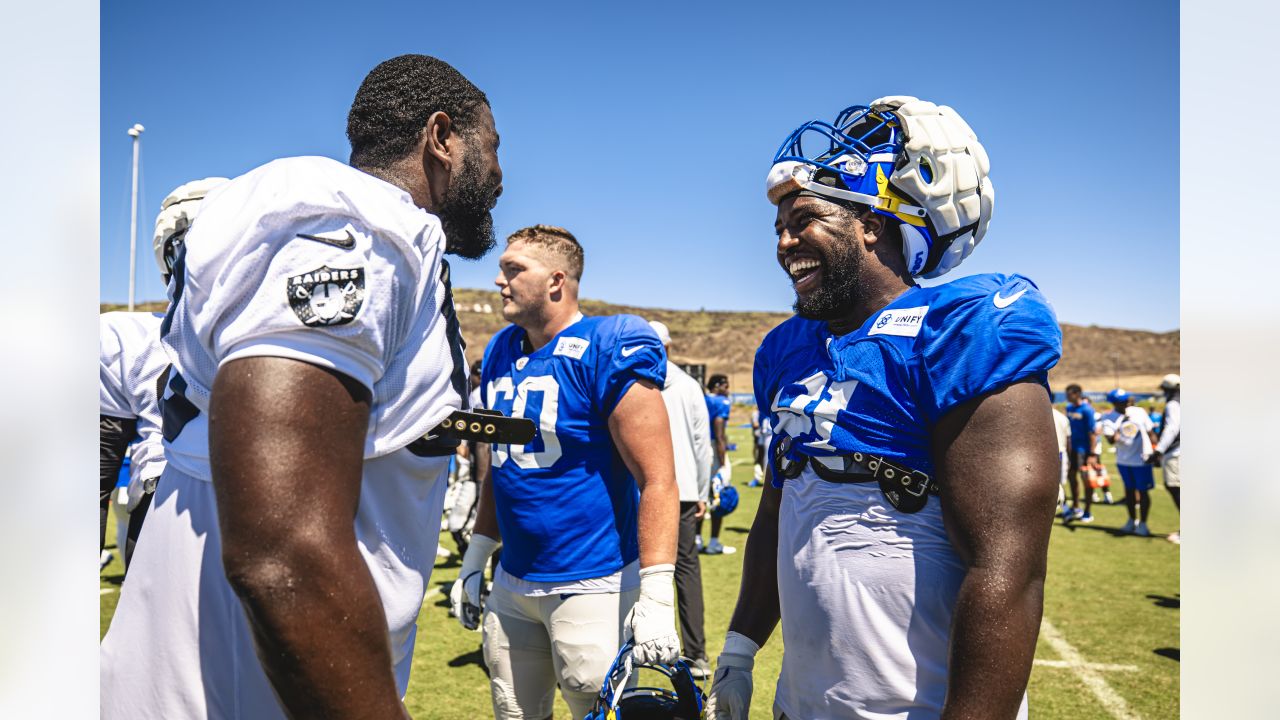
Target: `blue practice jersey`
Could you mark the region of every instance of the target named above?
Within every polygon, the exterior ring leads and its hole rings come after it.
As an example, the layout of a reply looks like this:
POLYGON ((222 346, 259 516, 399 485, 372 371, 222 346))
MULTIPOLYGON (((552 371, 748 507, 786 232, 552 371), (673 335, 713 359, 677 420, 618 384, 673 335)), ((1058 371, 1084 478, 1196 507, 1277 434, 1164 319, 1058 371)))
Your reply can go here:
POLYGON ((720 395, 712 394, 706 394, 705 398, 709 419, 709 431, 713 444, 715 440, 715 433, 714 422, 716 418, 721 418, 725 420, 726 426, 726 432, 731 407, 728 398, 720 395))
MULTIPOLYGON (((1032 281, 1018 275, 987 274, 963 278, 935 287, 913 287, 871 317, 855 332, 833 337, 825 322, 793 317, 768 333, 755 358, 754 385, 757 403, 773 426, 773 447, 785 436, 793 438, 793 453, 822 457, 862 452, 880 455, 930 475, 936 474, 929 441, 936 422, 957 405, 1016 381, 1031 379, 1047 387, 1047 374, 1061 355, 1061 332, 1052 309, 1032 281)), ((779 488, 783 480, 774 466, 773 481, 779 488)))
POLYGON ((619 401, 636 380, 645 379, 662 388, 666 372, 666 354, 654 331, 638 316, 620 315, 604 317, 586 317, 569 326, 542 348, 529 353, 524 329, 511 325, 496 334, 485 351, 481 386, 485 406, 509 416, 531 418, 538 426, 537 436, 527 445, 494 444, 492 477, 496 514, 503 541, 501 564, 506 573, 531 582, 569 581, 608 576, 639 558, 636 521, 639 497, 637 486, 612 442, 607 420, 619 401))
POLYGON ((1097 417, 1092 405, 1087 402, 1083 401, 1079 404, 1066 404, 1065 413, 1070 423, 1071 439, 1071 446, 1074 451, 1092 452, 1089 441, 1091 433, 1093 433, 1097 422, 1097 417))

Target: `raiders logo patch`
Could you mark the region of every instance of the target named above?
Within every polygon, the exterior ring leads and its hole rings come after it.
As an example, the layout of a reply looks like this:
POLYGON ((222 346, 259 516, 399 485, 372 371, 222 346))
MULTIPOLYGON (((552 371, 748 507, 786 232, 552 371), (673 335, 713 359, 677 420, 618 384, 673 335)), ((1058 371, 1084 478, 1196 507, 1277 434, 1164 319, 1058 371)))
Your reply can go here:
POLYGON ((296 315, 305 325, 313 327, 343 325, 353 320, 361 308, 365 293, 364 268, 342 269, 323 266, 314 270, 288 278, 287 285, 289 304, 296 315))

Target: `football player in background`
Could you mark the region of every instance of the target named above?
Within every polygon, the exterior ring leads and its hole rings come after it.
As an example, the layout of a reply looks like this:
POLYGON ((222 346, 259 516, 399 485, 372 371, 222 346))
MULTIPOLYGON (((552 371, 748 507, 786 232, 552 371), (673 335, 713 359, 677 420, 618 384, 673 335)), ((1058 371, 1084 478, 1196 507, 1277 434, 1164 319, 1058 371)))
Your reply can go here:
MULTIPOLYGON (((1164 394, 1166 404, 1161 418, 1157 442, 1150 459, 1151 465, 1163 465, 1164 483, 1177 509, 1180 511, 1180 428, 1181 422, 1180 399, 1180 376, 1176 374, 1169 374, 1162 378, 1160 388, 1164 394)), ((1167 536, 1168 541, 1180 545, 1180 533, 1176 531, 1167 536)))
POLYGON ((1025 717, 1027 686, 1040 622, 1047 551, 1060 472, 1046 374, 1060 357, 1061 334, 1052 309, 1033 283, 1020 275, 983 274, 925 288, 915 278, 935 278, 956 267, 983 237, 994 201, 986 153, 968 125, 951 109, 908 97, 889 97, 844 110, 833 123, 814 121, 801 126, 782 144, 768 177, 768 197, 776 206, 777 260, 794 285, 796 315, 768 333, 753 366, 756 401, 772 424, 767 484, 746 546, 741 591, 711 688, 710 718, 748 718, 754 656, 781 620, 785 648, 773 712, 781 718, 1025 717))
POLYGON ((661 392, 668 362, 660 341, 644 319, 629 315, 586 317, 579 311, 578 290, 583 268, 583 250, 574 236, 562 228, 540 225, 512 233, 501 257, 496 282, 502 297, 502 315, 512 323, 493 337, 483 356, 482 394, 486 407, 537 421, 539 432, 531 443, 493 446, 491 474, 482 480, 480 505, 473 535, 451 595, 453 610, 465 628, 483 627, 484 658, 489 671, 494 714, 499 719, 550 717, 557 683, 575 719, 587 715, 625 638, 635 641, 634 657, 641 662, 672 662, 679 656, 680 640, 676 633, 673 580, 679 507, 668 418, 661 392), (501 543, 503 552, 482 617, 478 611, 484 565, 501 543))
MULTIPOLYGON (((731 407, 728 397, 729 393, 729 382, 727 376, 720 374, 713 374, 708 380, 705 400, 710 421, 710 427, 713 455, 712 475, 713 493, 718 492, 719 488, 731 483, 732 476, 731 467, 727 457, 727 425, 731 407)), ((711 537, 705 546, 701 546, 702 518, 698 520, 697 538, 702 554, 733 554, 737 549, 720 543, 719 535, 723 522, 723 515, 711 514, 711 537)))
POLYGON ((466 369, 444 254, 481 258, 494 244, 490 211, 502 190, 497 134, 487 97, 448 63, 422 55, 405 55, 383 62, 365 76, 349 112, 350 166, 320 156, 274 160, 210 192, 175 259, 170 308, 160 331, 173 367, 162 397, 167 464, 101 654, 101 705, 103 718, 407 718, 404 705, 419 611, 435 557, 448 463, 457 441, 431 431, 466 404, 466 369))
MULTIPOLYGON (((131 449, 127 509, 128 513, 127 528, 119 528, 126 541, 117 548, 123 553, 126 573, 158 479, 165 468, 157 387, 170 362, 160 343, 160 328, 165 314, 159 313, 117 311, 100 314, 100 468, 102 487, 110 492, 107 482, 114 484, 124 459, 125 449, 135 437, 139 440, 131 449)), ((156 261, 166 286, 173 272, 172 264, 176 249, 180 246, 204 196, 227 179, 214 177, 182 184, 163 199, 152 238, 156 261)), ((105 533, 107 499, 102 497, 101 532, 105 533)))
POLYGON ((1147 524, 1151 503, 1150 493, 1154 486, 1154 468, 1147 462, 1152 454, 1156 439, 1153 425, 1146 411, 1132 403, 1132 397, 1127 391, 1117 388, 1108 393, 1107 398, 1114 408, 1102 418, 1103 435, 1116 449, 1116 464, 1125 488, 1125 502, 1128 519, 1121 532, 1134 534, 1144 537, 1151 536, 1147 524))
POLYGON ((1061 470, 1059 481, 1059 497, 1058 504, 1065 512, 1067 507, 1065 500, 1069 462, 1066 455, 1070 452, 1070 422, 1066 415, 1056 407, 1052 409, 1055 427, 1061 470))
POLYGON ((1096 429, 1099 418, 1091 404, 1084 396, 1081 386, 1073 383, 1066 387, 1067 403, 1065 407, 1065 413, 1070 423, 1070 447, 1067 458, 1068 462, 1067 478, 1070 490, 1071 504, 1063 507, 1062 516, 1064 523, 1074 520, 1092 522, 1091 508, 1093 501, 1093 492, 1086 482, 1083 467, 1086 454, 1098 451, 1099 436, 1096 429), (1083 491, 1084 508, 1080 508, 1080 496, 1083 491))

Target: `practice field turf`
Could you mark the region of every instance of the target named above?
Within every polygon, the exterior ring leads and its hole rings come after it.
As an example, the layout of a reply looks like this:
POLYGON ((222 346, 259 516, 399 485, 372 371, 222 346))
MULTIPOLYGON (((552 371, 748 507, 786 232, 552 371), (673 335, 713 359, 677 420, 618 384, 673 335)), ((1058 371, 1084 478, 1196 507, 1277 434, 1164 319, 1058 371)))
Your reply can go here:
MULTIPOLYGON (((1157 474, 1150 523, 1152 539, 1117 534, 1127 517, 1122 505, 1094 507, 1095 523, 1064 527, 1057 521, 1052 534, 1044 619, 1029 691, 1031 718, 1167 719, 1179 716, 1179 548, 1163 538, 1178 527, 1178 515, 1157 474)), ((448 588, 457 575, 459 559, 455 556, 437 563, 420 617, 413 673, 406 702, 414 718, 470 720, 492 716, 487 679, 480 651, 480 634, 464 631, 447 613, 448 588)), ((721 647, 738 590, 743 546, 760 497, 760 490, 746 488, 751 466, 749 430, 732 428, 729 439, 739 447, 732 455, 735 481, 741 495, 740 507, 726 519, 721 541, 740 550, 734 555, 702 556, 708 653, 713 661, 721 647)), ((771 719, 773 688, 783 654, 780 633, 776 633, 757 658, 752 718, 771 719)), ((122 566, 118 556, 101 575, 101 634, 105 634, 118 597, 122 566)), ((1118 501, 1122 493, 1113 453, 1105 453, 1118 501)), ((565 704, 557 698, 555 718, 569 718, 565 704)), ((454 550, 452 539, 442 533, 443 546, 454 550)), ((109 547, 113 547, 114 527, 108 530, 109 547)))

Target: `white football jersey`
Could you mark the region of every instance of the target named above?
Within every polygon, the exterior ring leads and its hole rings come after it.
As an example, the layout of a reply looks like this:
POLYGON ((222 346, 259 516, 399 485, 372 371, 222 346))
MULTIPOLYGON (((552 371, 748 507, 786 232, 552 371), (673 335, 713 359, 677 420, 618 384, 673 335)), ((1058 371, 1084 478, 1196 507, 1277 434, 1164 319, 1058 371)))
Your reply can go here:
POLYGON ((364 457, 378 457, 408 445, 462 406, 466 390, 466 368, 458 334, 443 256, 445 240, 438 218, 415 206, 407 192, 372 176, 328 158, 302 157, 272 161, 209 193, 186 238, 183 268, 174 274, 172 323, 162 334, 177 376, 164 395, 182 394, 192 405, 185 427, 168 428, 170 461, 196 477, 208 478, 207 419, 209 395, 218 367, 229 361, 254 355, 291 358, 334 369, 372 389, 372 404, 364 457))
POLYGON ((164 314, 139 312, 108 312, 100 316, 100 415, 136 420, 136 428, 140 439, 131 454, 131 476, 139 481, 157 477, 163 472, 165 465, 161 433, 161 417, 157 401, 158 384, 169 361, 160 343, 160 328, 164 314))
POLYGON ((272 719, 285 717, 256 656, 248 621, 220 563, 221 540, 208 456, 209 393, 219 366, 241 357, 266 356, 296 359, 345 373, 371 389, 372 399, 358 509, 353 520, 356 539, 382 603, 399 694, 407 690, 418 616, 435 559, 449 462, 447 457, 418 455, 411 444, 465 403, 466 368, 444 260, 445 239, 437 218, 416 207, 407 193, 366 173, 325 158, 290 158, 269 163, 223 185, 207 196, 186 238, 185 250, 170 286, 172 306, 160 334, 173 368, 164 390, 166 472, 161 479, 112 622, 101 648, 102 717, 108 720, 193 717, 272 719))

